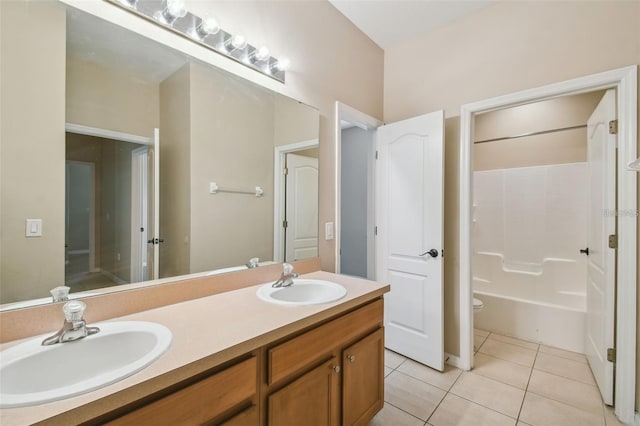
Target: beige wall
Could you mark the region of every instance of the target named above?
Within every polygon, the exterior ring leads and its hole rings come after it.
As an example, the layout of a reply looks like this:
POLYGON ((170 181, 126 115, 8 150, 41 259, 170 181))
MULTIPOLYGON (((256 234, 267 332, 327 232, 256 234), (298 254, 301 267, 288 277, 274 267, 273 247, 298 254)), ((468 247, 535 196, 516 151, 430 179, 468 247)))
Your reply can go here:
MULTIPOLYGON (((287 72, 285 90, 286 94, 320 110, 320 172, 319 191, 320 195, 319 220, 321 230, 327 221, 335 221, 334 184, 335 144, 334 129, 335 101, 340 101, 375 117, 382 118, 384 52, 362 33, 328 2, 324 1, 254 1, 232 2, 219 1, 205 2, 186 0, 187 6, 195 14, 214 13, 225 29, 232 33, 239 32, 254 44, 267 43, 276 57, 286 55, 292 59, 292 68, 287 72)), ((323 270, 333 271, 335 266, 335 240, 327 241, 321 238, 319 244, 323 270)))
MULTIPOLYGON (((474 140, 479 141, 575 126, 586 125, 587 121, 603 95, 603 91, 563 97, 481 114, 475 117, 474 128, 474 140)), ((586 161, 587 153, 586 147, 587 133, 586 128, 580 128, 539 135, 474 144, 473 149, 474 171, 580 162, 586 161)))
POLYGON ((385 54, 384 120, 391 122, 443 108, 446 112, 445 183, 445 245, 448 254, 445 260, 445 351, 459 355, 459 315, 458 308, 459 288, 458 203, 459 107, 466 103, 616 68, 640 63, 640 3, 632 1, 554 2, 508 2, 498 3, 429 33, 387 50, 385 54))
POLYGON ((67 58, 66 121, 70 123, 77 124, 147 137, 152 137, 154 128, 159 127, 159 93, 158 84, 129 75, 124 72, 84 61, 73 57, 67 58))
POLYGON ((191 249, 190 272, 198 272, 247 263, 251 257, 258 257, 263 260, 273 260, 273 209, 274 93, 213 69, 194 63, 191 67, 191 249), (244 194, 220 193, 213 195, 209 193, 209 182, 215 182, 222 188, 250 190, 260 185, 264 191, 262 198, 244 194))
POLYGON ((190 113, 191 109, 190 98, 190 66, 187 64, 163 81, 160 85, 160 120, 161 124, 160 147, 160 169, 162 175, 160 181, 160 227, 164 241, 160 246, 160 277, 167 277, 190 273, 190 196, 191 192, 190 181, 190 142, 191 136, 190 113))
POLYGON ((0 6, 0 85, 2 89, 0 103, 0 216, 0 253, 0 287, 0 303, 48 296, 51 288, 64 282, 64 160, 65 21, 64 8, 59 4, 48 2, 13 2, 1 1, 0 6), (26 218, 40 218, 43 222, 43 236, 38 238, 25 238, 25 222, 26 218), (24 52, 39 52, 35 56, 24 52))

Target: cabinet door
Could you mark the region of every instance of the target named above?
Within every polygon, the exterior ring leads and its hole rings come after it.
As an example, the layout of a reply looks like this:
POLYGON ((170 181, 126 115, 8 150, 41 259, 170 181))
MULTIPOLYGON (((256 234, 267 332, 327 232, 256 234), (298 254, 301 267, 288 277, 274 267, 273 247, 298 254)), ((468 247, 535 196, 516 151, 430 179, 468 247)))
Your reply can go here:
POLYGON ((289 426, 294 425, 317 426, 339 425, 340 411, 340 371, 339 360, 335 356, 268 397, 268 426, 289 426))
POLYGON ((343 352, 343 409, 343 425, 366 425, 383 406, 384 400, 384 333, 382 328, 347 348, 343 352))

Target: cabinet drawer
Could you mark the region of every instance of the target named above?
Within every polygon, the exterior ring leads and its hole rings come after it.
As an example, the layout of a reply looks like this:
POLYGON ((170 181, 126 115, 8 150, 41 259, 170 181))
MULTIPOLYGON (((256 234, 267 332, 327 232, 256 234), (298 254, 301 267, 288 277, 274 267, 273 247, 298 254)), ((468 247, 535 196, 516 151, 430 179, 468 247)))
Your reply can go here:
POLYGON ((374 302, 307 332, 273 348, 268 351, 268 383, 272 384, 315 363, 333 349, 344 345, 374 329, 382 326, 383 316, 383 302, 381 298, 374 302))
POLYGON ((108 424, 119 425, 162 424, 172 425, 183 424, 201 424, 211 420, 228 410, 256 395, 257 377, 257 366, 256 357, 252 357, 222 371, 182 389, 118 418, 108 424))

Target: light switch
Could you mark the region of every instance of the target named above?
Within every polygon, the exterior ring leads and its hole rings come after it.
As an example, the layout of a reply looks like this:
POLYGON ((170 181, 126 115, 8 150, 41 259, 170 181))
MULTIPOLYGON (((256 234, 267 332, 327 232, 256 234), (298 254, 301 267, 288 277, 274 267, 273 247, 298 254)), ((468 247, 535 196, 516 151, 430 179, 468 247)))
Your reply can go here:
POLYGON ((42 235, 42 219, 26 219, 26 237, 41 237, 42 235))
POLYGON ((326 222, 325 225, 325 240, 333 240, 334 236, 334 226, 333 222, 326 222))

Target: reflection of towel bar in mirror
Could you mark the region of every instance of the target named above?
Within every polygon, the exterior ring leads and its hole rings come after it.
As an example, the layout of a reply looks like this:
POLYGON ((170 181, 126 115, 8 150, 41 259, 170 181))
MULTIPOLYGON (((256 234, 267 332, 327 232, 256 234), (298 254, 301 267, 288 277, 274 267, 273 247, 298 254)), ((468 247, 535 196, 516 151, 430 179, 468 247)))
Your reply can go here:
POLYGON ((210 182, 209 190, 210 194, 216 194, 220 192, 243 194, 255 195, 257 197, 262 197, 264 193, 262 186, 256 186, 254 191, 228 188, 222 188, 218 186, 216 182, 210 182))

